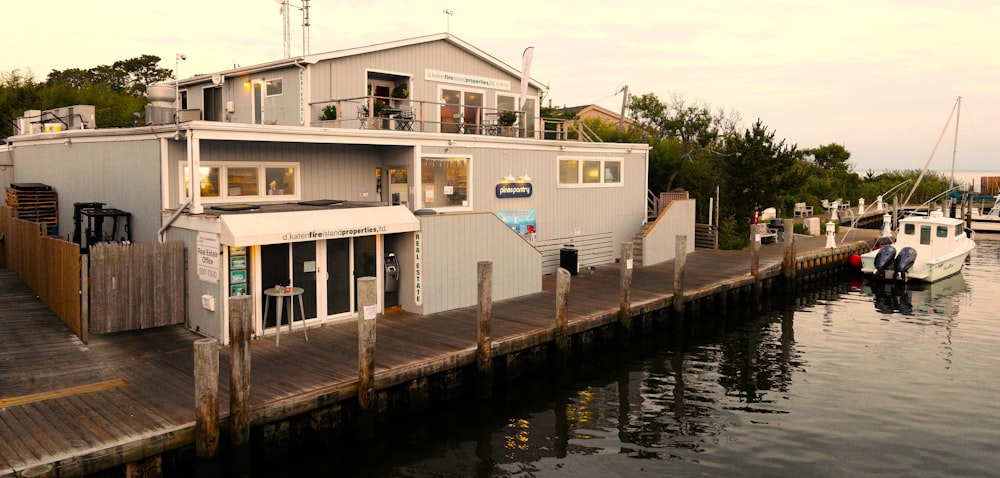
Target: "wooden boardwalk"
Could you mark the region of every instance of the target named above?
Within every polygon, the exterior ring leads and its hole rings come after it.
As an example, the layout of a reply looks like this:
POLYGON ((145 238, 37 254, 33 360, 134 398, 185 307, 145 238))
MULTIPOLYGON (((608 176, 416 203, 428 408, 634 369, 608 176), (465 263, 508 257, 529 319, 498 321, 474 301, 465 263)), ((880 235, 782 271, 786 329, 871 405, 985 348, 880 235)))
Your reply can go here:
MULTIPOLYGON (((194 443, 194 420, 193 342, 202 337, 178 325, 92 337, 89 345, 81 343, 10 270, 0 270, 0 413, 0 477, 12 477, 30 467, 51 466, 59 476, 77 476, 139 460, 194 443)), ((299 330, 282 338, 280 348, 269 337, 252 341, 251 424, 257 427, 355 397, 358 385, 358 328, 354 321, 310 329, 308 342, 299 330)), ((477 335, 476 306, 425 316, 397 312, 377 319, 376 389, 383 389, 433 374, 475 363, 477 335)), ((542 293, 494 303, 492 323, 493 357, 554 341, 555 276, 545 276, 542 293)), ((569 299, 569 330, 572 335, 617 321, 619 285, 618 264, 609 264, 573 277, 569 299)), ((699 250, 687 255, 685 297, 703 296, 725 288, 736 288, 752 283, 748 252, 699 250)), ((636 269, 633 273, 632 314, 636 316, 671 305, 674 263, 670 262, 636 269)), ((760 271, 762 278, 780 275, 783 248, 780 244, 761 248, 760 271)), ((220 349, 220 415, 228 415, 229 348, 220 349)), ((824 251, 825 238, 796 237, 799 258, 824 251)), ((875 231, 859 231, 848 238, 859 241, 874 239, 875 231)))

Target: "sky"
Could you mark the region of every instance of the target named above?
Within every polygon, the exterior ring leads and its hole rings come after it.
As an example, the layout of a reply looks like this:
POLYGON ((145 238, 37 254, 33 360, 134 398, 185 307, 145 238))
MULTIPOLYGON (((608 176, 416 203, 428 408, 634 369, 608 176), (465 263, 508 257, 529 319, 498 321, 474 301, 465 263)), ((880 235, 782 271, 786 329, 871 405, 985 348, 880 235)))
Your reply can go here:
MULTIPOLYGON (((993 0, 719 0, 681 1, 615 0, 456 2, 452 0, 310 0, 310 53, 320 53, 445 32, 450 33, 519 70, 524 48, 535 47, 530 76, 550 88, 542 105, 567 106, 594 104, 619 112, 625 84, 633 95, 653 93, 665 102, 676 96, 739 115, 744 130, 759 119, 778 138, 801 149, 837 143, 845 146, 858 173, 921 168, 929 161, 932 170, 957 171, 1000 171, 994 152, 1000 145, 1000 53, 1000 2, 993 0), (956 148, 954 108, 962 96, 956 148)), ((52 69, 89 68, 147 54, 162 57, 161 67, 179 70, 181 78, 280 59, 285 55, 280 0, 178 0, 163 1, 49 0, 5 2, 0 72, 29 71, 41 82, 52 69), (177 53, 188 58, 177 64, 177 53)), ((291 8, 291 55, 302 54, 302 12, 291 8)))

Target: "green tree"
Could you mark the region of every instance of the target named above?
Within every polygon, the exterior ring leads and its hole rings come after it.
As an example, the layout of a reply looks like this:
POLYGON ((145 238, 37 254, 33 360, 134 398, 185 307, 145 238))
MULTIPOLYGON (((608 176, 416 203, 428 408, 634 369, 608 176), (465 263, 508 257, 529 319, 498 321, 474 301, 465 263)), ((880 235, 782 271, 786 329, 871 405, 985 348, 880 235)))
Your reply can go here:
POLYGON ((52 70, 47 77, 47 84, 68 84, 77 88, 82 88, 87 84, 108 86, 112 91, 140 96, 145 92, 147 85, 163 81, 172 77, 172 70, 157 67, 161 60, 158 56, 146 54, 136 58, 116 61, 111 65, 101 65, 88 69, 72 68, 64 70, 52 70))
POLYGON ((795 145, 787 146, 784 139, 777 140, 774 132, 768 130, 759 119, 741 135, 733 135, 727 138, 722 159, 723 189, 722 215, 736 220, 736 224, 744 224, 735 232, 746 237, 749 233, 748 219, 754 207, 774 207, 786 209, 795 202, 790 192, 796 191, 808 174, 808 169, 795 145))

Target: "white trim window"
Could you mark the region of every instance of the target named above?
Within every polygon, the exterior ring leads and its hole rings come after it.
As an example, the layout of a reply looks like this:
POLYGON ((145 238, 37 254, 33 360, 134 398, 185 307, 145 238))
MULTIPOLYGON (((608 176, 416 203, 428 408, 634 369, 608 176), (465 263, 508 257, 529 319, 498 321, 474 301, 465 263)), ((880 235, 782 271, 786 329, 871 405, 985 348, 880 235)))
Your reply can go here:
POLYGON ((265 96, 268 97, 278 96, 282 95, 282 78, 276 78, 272 79, 265 80, 265 96))
POLYGON ((574 157, 559 157, 557 169, 558 182, 557 187, 562 188, 616 187, 623 187, 623 176, 624 158, 574 157))
MULTIPOLYGON (((202 162, 200 168, 201 197, 203 202, 210 203, 249 201, 263 202, 296 200, 301 197, 300 163, 213 162, 202 162)), ((180 184, 179 193, 182 202, 190 198, 188 186, 190 182, 188 163, 180 163, 180 184)))
POLYGON ((423 155, 420 163, 419 186, 420 204, 425 208, 430 208, 440 211, 472 211, 472 157, 465 155, 423 155))

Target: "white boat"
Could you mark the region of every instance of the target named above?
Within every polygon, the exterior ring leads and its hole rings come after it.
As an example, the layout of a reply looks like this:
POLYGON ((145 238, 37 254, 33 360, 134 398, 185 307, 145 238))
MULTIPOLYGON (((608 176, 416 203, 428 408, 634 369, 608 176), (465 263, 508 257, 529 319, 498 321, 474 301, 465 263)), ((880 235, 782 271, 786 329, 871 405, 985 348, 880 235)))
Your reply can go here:
POLYGON ((863 273, 879 278, 892 278, 904 281, 916 280, 926 282, 934 282, 959 273, 964 265, 965 261, 976 245, 971 232, 966 232, 961 219, 945 217, 939 209, 926 216, 911 216, 901 219, 895 239, 892 243, 861 255, 863 273))
POLYGON ((996 233, 1000 233, 1000 195, 994 196, 994 203, 992 207, 988 209, 984 208, 972 208, 969 214, 969 223, 972 230, 977 232, 996 233), (983 212, 985 209, 987 212, 983 212))

